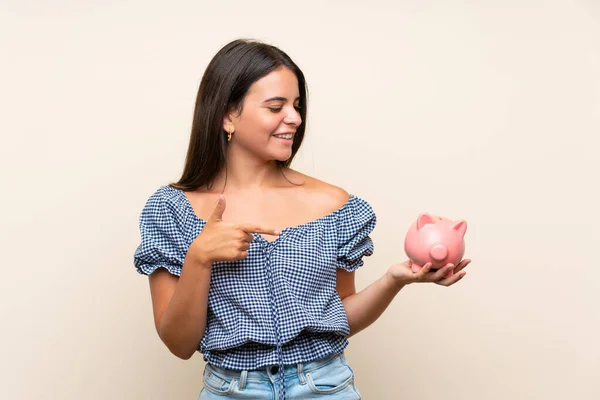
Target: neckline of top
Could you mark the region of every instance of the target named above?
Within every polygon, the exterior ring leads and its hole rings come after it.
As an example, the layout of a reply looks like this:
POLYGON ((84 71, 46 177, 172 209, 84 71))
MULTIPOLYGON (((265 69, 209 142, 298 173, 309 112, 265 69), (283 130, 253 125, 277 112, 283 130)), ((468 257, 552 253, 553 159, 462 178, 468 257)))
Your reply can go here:
MULTIPOLYGON (((263 240, 269 243, 277 242, 286 232, 304 228, 322 222, 322 221, 330 218, 344 210, 353 201, 358 198, 356 195, 350 193, 348 199, 343 204, 333 211, 325 215, 303 223, 284 228, 280 231, 280 235, 276 237, 273 241, 268 240, 259 234, 253 234, 254 236, 263 240)), ((183 190, 174 188, 170 186, 165 186, 168 188, 178 193, 181 197, 186 207, 193 217, 204 225, 208 222, 204 219, 199 217, 196 213, 189 199, 183 190)))

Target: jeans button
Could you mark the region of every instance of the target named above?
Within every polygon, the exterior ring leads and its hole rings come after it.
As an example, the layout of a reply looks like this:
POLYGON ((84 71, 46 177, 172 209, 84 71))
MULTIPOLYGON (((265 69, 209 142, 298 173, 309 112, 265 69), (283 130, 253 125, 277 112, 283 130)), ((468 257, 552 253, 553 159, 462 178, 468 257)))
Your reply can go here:
POLYGON ((276 373, 279 371, 279 367, 277 366, 272 366, 270 369, 272 375, 278 374, 276 373))

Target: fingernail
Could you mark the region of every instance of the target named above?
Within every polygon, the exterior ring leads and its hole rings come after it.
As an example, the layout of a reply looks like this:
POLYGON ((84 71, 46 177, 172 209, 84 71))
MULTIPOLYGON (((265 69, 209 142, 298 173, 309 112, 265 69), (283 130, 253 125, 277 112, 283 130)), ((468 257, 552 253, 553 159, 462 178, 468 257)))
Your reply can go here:
POLYGON ((275 235, 279 235, 281 232, 282 231, 276 230, 274 232, 275 235))

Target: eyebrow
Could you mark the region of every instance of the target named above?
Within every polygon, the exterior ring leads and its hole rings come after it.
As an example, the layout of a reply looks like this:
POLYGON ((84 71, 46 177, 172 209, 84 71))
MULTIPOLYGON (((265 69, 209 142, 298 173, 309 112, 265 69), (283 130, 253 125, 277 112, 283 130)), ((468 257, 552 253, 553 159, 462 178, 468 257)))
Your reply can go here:
MULTIPOLYGON (((284 101, 284 102, 288 100, 287 98, 279 96, 275 96, 277 97, 273 97, 266 100, 263 102, 266 103, 272 101, 284 101)), ((299 100, 300 99, 299 95, 295 100, 299 100)))

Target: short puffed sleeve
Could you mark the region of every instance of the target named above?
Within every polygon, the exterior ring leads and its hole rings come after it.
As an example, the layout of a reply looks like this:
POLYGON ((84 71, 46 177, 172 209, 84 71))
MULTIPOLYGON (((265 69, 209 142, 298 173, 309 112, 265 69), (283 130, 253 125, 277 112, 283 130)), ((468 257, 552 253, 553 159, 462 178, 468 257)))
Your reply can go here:
POLYGON ((185 208, 181 207, 177 194, 174 189, 167 186, 163 186, 150 196, 142 210, 139 220, 139 225, 141 241, 134 253, 134 265, 140 274, 149 275, 159 268, 164 268, 174 275, 180 275, 187 250, 189 246, 186 236, 186 221, 185 208))
POLYGON ((376 224, 376 216, 371 206, 364 200, 356 196, 352 196, 347 203, 340 211, 337 222, 338 236, 338 248, 337 267, 350 272, 356 270, 364 264, 363 257, 372 255, 374 250, 374 245, 370 235, 376 224))

